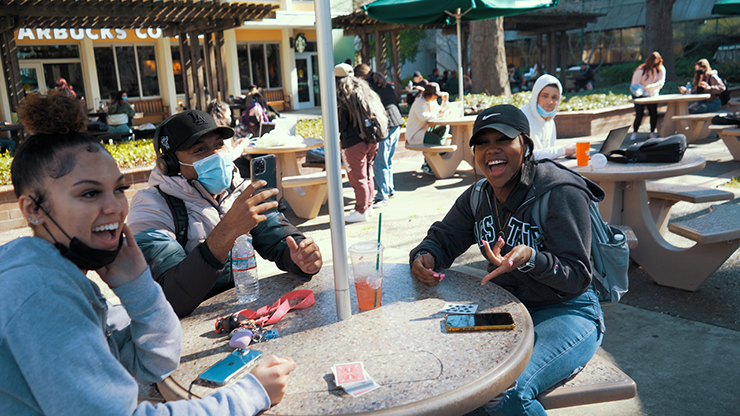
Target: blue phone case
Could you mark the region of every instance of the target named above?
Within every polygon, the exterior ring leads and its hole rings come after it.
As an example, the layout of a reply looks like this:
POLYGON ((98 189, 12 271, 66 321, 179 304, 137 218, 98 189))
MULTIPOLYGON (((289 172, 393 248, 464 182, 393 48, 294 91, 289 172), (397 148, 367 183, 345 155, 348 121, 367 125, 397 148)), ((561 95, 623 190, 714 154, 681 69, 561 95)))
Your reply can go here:
POLYGON ((221 386, 226 384, 256 361, 262 354, 260 351, 245 349, 237 349, 225 358, 215 364, 199 375, 199 379, 211 383, 221 386))

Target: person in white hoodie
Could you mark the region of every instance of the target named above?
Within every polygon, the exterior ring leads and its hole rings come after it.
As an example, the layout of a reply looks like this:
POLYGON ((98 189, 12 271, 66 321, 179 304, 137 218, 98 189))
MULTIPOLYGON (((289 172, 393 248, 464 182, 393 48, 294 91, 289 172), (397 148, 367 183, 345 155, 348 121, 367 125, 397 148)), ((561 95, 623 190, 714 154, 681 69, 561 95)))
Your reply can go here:
POLYGON ((562 86, 559 80, 551 75, 545 74, 538 78, 533 87, 530 102, 521 109, 529 121, 530 129, 530 135, 534 142, 534 148, 533 153, 536 160, 543 159, 554 159, 575 154, 575 145, 565 147, 556 145, 557 134, 554 120, 562 93, 562 86))
MULTIPOLYGON (((664 86, 666 78, 666 72, 661 55, 657 51, 650 54, 644 63, 639 66, 633 74, 631 82, 631 88, 633 95, 641 97, 651 97, 659 95, 660 90, 664 86), (640 93, 638 96, 636 92, 640 93)), ((636 116, 633 127, 633 133, 630 140, 635 139, 643 118, 646 106, 650 116, 650 132, 651 137, 656 137, 656 131, 658 119, 658 115, 657 104, 640 104, 634 103, 636 116)))

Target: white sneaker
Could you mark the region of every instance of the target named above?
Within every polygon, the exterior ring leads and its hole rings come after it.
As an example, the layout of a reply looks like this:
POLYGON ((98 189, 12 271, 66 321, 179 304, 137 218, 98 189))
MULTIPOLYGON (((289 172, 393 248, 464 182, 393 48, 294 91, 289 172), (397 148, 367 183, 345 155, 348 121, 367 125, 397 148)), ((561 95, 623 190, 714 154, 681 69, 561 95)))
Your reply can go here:
POLYGON ((389 200, 387 199, 376 199, 372 207, 375 208, 379 208, 384 207, 389 205, 389 200))
POLYGON ((636 132, 633 132, 630 137, 631 142, 632 141, 636 140, 638 136, 636 132))
POLYGON ((374 213, 373 207, 371 205, 366 211, 365 213, 368 218, 369 218, 373 217, 374 213))
POLYGON ((367 212, 365 213, 361 213, 357 211, 353 210, 352 210, 350 214, 346 216, 345 217, 345 222, 348 223, 364 222, 368 221, 368 217, 367 212))
POLYGON ((656 138, 658 137, 658 133, 654 132, 651 132, 649 137, 652 139, 652 138, 656 138))

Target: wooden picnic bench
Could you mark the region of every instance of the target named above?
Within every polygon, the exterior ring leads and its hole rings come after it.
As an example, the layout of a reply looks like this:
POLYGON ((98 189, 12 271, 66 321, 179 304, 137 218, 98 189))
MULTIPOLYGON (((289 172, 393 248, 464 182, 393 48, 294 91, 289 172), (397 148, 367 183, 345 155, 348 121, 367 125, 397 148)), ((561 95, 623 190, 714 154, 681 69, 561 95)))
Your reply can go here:
POLYGON ((134 119, 134 124, 137 125, 151 122, 158 123, 170 116, 169 108, 164 102, 163 98, 154 98, 152 99, 148 99, 130 102, 134 105, 134 109, 137 113, 134 119))
POLYGON ((458 145, 410 144, 406 141, 405 148, 411 150, 423 152, 425 159, 437 178, 447 178, 453 176, 456 171, 458 166, 463 159, 463 153, 458 151, 458 145))
MULTIPOLYGON (((711 125, 711 121, 714 116, 724 114, 722 113, 702 113, 700 114, 677 115, 671 116, 674 121, 686 123, 686 128, 682 131, 678 132, 685 134, 687 138, 687 143, 693 143, 698 140, 706 138, 709 134, 709 126, 711 125)), ((682 124, 676 123, 680 126, 682 124)))
MULTIPOLYGON (((328 191, 326 171, 312 173, 293 176, 288 176, 282 177, 282 188, 292 188, 297 195, 297 199, 302 203, 296 203, 290 205, 296 217, 307 219, 312 219, 317 216, 321 208, 327 201, 328 195, 328 191)), ((342 168, 342 173, 343 179, 346 175, 346 171, 342 168)), ((296 197, 293 197, 294 201, 296 197)))
POLYGON ((717 133, 727 147, 734 159, 740 161, 740 126, 736 125, 709 125, 709 130, 717 133))
POLYGON ((681 185, 651 181, 647 181, 646 184, 650 210, 656 225, 661 234, 665 235, 670 217, 669 213, 673 205, 681 201, 696 203, 701 203, 727 201, 734 199, 734 193, 717 189, 697 186, 681 185))
POLYGON ((702 259, 685 266, 681 273, 674 274, 670 286, 690 291, 696 291, 702 283, 718 269, 735 251, 740 245, 740 206, 733 201, 726 203, 712 206, 707 210, 685 216, 684 219, 678 219, 668 223, 668 230, 676 234, 695 241, 697 244, 691 248, 696 259, 702 259))
POLYGON ((262 93, 268 105, 273 107, 278 111, 287 111, 292 110, 291 100, 291 96, 289 94, 285 94, 283 89, 275 89, 273 90, 263 90, 262 93))

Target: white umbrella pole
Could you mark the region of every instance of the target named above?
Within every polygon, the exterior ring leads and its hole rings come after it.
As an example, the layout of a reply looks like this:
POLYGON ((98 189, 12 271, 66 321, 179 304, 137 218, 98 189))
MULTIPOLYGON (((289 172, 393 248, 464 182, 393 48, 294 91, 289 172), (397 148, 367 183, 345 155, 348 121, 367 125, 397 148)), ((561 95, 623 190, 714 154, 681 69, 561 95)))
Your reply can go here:
POLYGON ((455 15, 456 20, 457 32, 457 47, 458 69, 459 97, 459 101, 463 101, 464 93, 464 84, 463 80, 464 76, 462 64, 462 53, 461 30, 461 17, 462 19, 461 9, 458 8, 455 15))
POLYGON ((340 145, 338 126, 336 88, 334 79, 333 44, 331 30, 331 12, 329 0, 314 0, 315 7, 317 42, 319 69, 321 75, 320 86, 324 141, 328 191, 328 203, 329 207, 336 303, 338 320, 347 320, 352 317, 347 262, 347 253, 342 191, 340 145))

